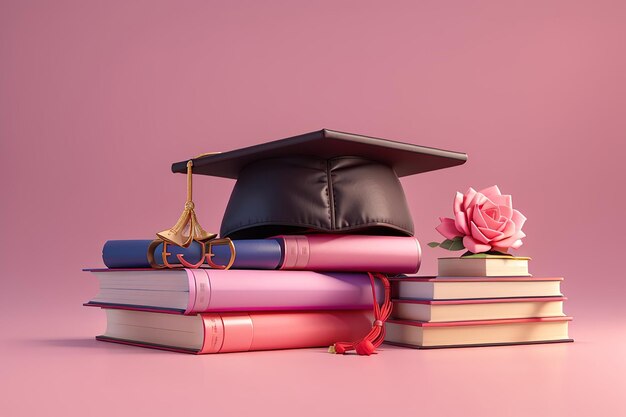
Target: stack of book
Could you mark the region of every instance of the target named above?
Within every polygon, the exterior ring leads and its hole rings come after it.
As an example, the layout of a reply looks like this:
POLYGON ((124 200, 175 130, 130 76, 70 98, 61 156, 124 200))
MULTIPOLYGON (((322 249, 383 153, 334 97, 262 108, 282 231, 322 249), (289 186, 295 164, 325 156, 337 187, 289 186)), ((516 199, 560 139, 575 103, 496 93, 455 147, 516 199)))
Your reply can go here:
MULTIPOLYGON (((108 241, 103 248, 103 257, 107 269, 88 269, 99 280, 99 293, 85 305, 104 308, 107 316, 107 329, 97 340, 199 354, 256 350, 328 346, 339 341, 352 341, 363 337, 372 326, 373 295, 370 278, 365 271, 376 270, 393 274, 418 271, 420 260, 420 248, 416 238, 410 237, 317 234, 296 236, 281 236, 269 239, 233 240, 235 260, 230 270, 204 268, 150 269, 146 253, 151 241, 108 241)), ((200 262, 200 244, 195 243, 189 248, 171 248, 168 262, 175 263, 177 254, 191 262, 200 262)), ((212 259, 214 263, 226 262, 225 247, 215 246, 212 259)))
POLYGON ((568 323, 572 319, 563 313, 563 304, 566 299, 561 292, 562 277, 532 277, 528 272, 529 258, 487 255, 475 258, 439 258, 438 277, 405 277, 392 279, 394 305, 391 319, 387 323, 386 343, 417 348, 433 348, 566 342, 572 341, 568 335, 568 323))
MULTIPOLYGON (((103 307, 107 314, 107 329, 99 340, 198 353, 209 353, 333 345, 336 353, 344 353, 353 349, 359 354, 368 355, 382 342, 382 326, 391 309, 386 278, 379 274, 417 273, 420 261, 420 248, 415 238, 411 213, 399 178, 461 165, 467 160, 467 154, 326 129, 220 153, 209 153, 172 164, 171 172, 187 174, 187 197, 183 212, 171 228, 157 233, 157 241, 109 241, 102 252, 107 269, 90 270, 99 279, 100 293, 86 305, 103 307), (195 174, 236 180, 222 219, 219 234, 207 232, 199 225, 192 197, 192 179, 195 174), (384 302, 382 308, 374 304, 376 291, 375 276, 384 283, 384 302), (158 269, 183 264, 187 269, 158 269)), ((168 198, 164 191, 158 198, 168 198)))

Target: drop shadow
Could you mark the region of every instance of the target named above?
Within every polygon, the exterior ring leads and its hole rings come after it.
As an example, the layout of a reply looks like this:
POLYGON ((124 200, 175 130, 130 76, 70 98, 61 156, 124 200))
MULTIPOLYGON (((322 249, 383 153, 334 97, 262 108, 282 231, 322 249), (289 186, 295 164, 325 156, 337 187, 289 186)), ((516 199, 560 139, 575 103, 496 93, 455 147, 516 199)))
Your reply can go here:
POLYGON ((138 354, 142 355, 149 354, 167 354, 172 352, 161 351, 154 349, 147 349, 115 343, 99 341, 94 338, 48 338, 44 339, 20 339, 11 341, 19 347, 63 349, 66 350, 89 350, 97 353, 97 351, 109 354, 138 354))

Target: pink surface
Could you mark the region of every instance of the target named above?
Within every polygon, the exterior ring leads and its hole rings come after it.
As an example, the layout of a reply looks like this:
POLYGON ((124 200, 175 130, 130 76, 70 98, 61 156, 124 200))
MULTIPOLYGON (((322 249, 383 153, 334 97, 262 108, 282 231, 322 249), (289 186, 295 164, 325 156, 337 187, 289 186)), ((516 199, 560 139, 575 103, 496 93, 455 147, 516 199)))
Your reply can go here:
MULTIPOLYGON (((489 1, 295 2, 37 1, 0 1, 0 179, 2 192, 0 253, 4 262, 0 272, 2 360, 0 415, 148 414, 160 417, 184 410, 222 415, 379 415, 422 411, 431 415, 623 415, 626 357, 623 257, 626 226, 621 217, 625 205, 626 51, 623 1, 489 1), (183 210, 186 177, 169 173, 169 164, 203 152, 227 150, 326 127, 469 153, 466 165, 402 179, 421 243, 438 240, 438 217, 451 213, 453 192, 499 184, 526 217, 524 245, 515 254, 531 256, 531 273, 537 276, 564 276, 565 312, 575 317, 570 327, 575 344, 421 351, 388 347, 375 357, 338 357, 319 350, 264 352, 196 357, 95 342, 92 337, 104 330, 103 312, 80 306, 97 292, 95 280, 79 269, 101 265, 100 250, 106 239, 141 238, 172 225, 183 210)), ((233 181, 198 177, 193 194, 200 223, 208 230, 217 230, 233 181)), ((434 275, 441 250, 424 247, 421 273, 434 275)))

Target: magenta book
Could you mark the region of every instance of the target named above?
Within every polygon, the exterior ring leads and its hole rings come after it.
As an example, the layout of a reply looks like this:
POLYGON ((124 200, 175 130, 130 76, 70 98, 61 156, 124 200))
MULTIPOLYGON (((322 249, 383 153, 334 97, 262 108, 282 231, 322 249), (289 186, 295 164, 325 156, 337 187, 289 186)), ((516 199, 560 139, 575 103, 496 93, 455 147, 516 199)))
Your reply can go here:
POLYGON ((271 312, 206 313, 190 316, 116 309, 106 309, 107 317, 107 329, 105 334, 96 337, 98 340, 173 351, 200 354, 328 346, 339 340, 354 340, 360 337, 371 328, 371 311, 271 312))
POLYGON ((307 271, 182 269, 155 270, 151 269, 136 270, 107 269, 89 269, 99 280, 100 292, 85 305, 93 306, 151 311, 160 311, 190 315, 205 312, 292 310, 354 310, 372 308, 372 291, 370 279, 367 273, 326 273, 307 271))

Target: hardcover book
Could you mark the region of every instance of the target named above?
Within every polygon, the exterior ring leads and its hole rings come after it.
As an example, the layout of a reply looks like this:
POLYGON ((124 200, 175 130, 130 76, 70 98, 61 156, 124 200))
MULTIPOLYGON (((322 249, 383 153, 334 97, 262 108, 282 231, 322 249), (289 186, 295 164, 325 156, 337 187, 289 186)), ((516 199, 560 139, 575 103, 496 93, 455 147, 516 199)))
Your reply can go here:
POLYGON ((99 280, 99 294, 85 305, 91 306, 110 307, 151 311, 165 311, 189 314, 205 312, 283 310, 371 309, 373 303, 371 282, 367 273, 325 273, 308 271, 230 270, 197 269, 135 270, 106 269, 89 269, 99 280))
POLYGON ((444 278, 440 277, 399 277, 390 279, 392 286, 392 294, 393 298, 410 299, 434 300, 469 299, 500 298, 527 297, 562 297, 560 287, 563 277, 550 278, 520 277, 484 278, 468 277, 444 278))
POLYGON ((539 343, 572 342, 568 335, 568 324, 572 317, 546 317, 544 318, 534 318, 451 322, 433 323, 391 319, 386 324, 386 332, 385 343, 417 348, 432 348, 476 346, 539 343))
MULTIPOLYGON (((282 249, 279 241, 275 239, 253 239, 234 241, 235 251, 235 259, 232 268, 237 269, 277 269, 282 261, 282 249)), ((102 258, 105 265, 109 268, 152 268, 148 258, 148 253, 152 240, 110 240, 105 243, 102 250, 102 258)), ((196 264, 202 261, 206 262, 202 244, 194 240, 188 248, 174 245, 167 245, 167 259, 170 264, 180 264, 178 256, 183 256, 186 261, 192 264, 196 264)), ((228 246, 219 245, 212 247, 213 260, 216 265, 227 265, 231 254, 228 246)), ((163 245, 159 244, 154 251, 155 259, 162 264, 163 245)))
POLYGON ((548 317, 564 316, 563 309, 563 302, 567 299, 563 297, 540 297, 534 298, 467 299, 457 300, 393 300, 392 316, 396 319, 431 322, 439 322, 519 318, 548 317))
POLYGON ((113 309, 106 309, 107 317, 107 328, 105 334, 95 337, 98 340, 181 352, 201 354, 250 351, 259 350, 282 349, 328 346, 339 340, 353 340, 361 336, 371 328, 371 311, 272 312, 205 313, 189 316, 161 313, 113 309))
MULTIPOLYGON (((234 261, 232 269, 267 269, 365 272, 370 271, 390 273, 415 273, 420 268, 421 252, 419 242, 413 237, 362 235, 338 235, 317 234, 311 235, 278 236, 273 238, 263 239, 234 240, 234 261)), ((111 240, 106 242, 103 248, 103 261, 108 268, 149 268, 150 264, 146 255, 152 240, 111 240)), ((168 246, 168 262, 178 265, 177 255, 183 255, 187 262, 195 264, 203 259, 202 245, 196 242, 187 248, 168 246)), ((227 265, 231 255, 229 246, 217 245, 212 247, 212 261, 218 265, 227 265)), ((155 249, 156 258, 162 251, 162 244, 155 249)))
POLYGON ((494 255, 488 255, 481 257, 450 257, 438 259, 438 276, 466 276, 486 277, 497 276, 530 276, 528 269, 528 263, 531 258, 525 257, 499 256, 494 255))

